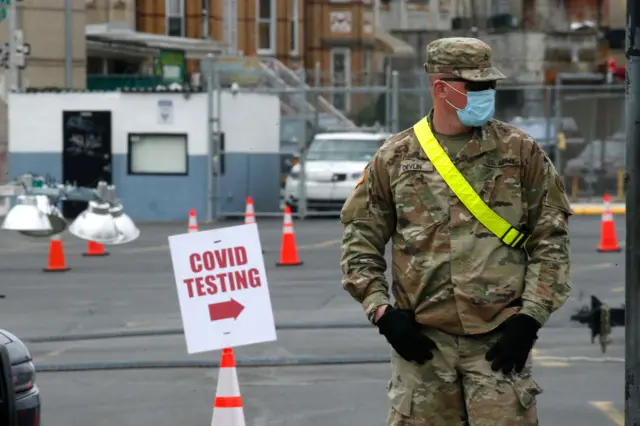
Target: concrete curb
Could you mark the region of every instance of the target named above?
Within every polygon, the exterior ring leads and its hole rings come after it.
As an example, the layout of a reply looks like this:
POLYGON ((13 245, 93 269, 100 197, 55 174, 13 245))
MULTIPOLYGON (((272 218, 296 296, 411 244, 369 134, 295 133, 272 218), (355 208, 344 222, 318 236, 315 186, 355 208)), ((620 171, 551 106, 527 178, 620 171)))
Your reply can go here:
MULTIPOLYGON (((574 203, 576 204, 572 204, 573 215, 602 215, 604 212, 604 205, 599 204, 574 203)), ((623 215, 626 214, 626 205, 622 203, 616 203, 611 205, 611 210, 613 214, 623 215)))

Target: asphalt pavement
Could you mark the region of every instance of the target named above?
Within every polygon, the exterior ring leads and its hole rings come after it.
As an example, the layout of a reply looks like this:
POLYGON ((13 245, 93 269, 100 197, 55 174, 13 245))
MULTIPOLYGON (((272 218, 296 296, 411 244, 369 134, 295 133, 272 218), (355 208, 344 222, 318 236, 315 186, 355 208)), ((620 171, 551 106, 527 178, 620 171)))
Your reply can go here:
MULTIPOLYGON (((166 236, 186 232, 186 223, 141 225, 142 237, 129 245, 107 248, 111 255, 98 258, 81 257, 87 244, 65 233, 63 237, 66 260, 72 270, 62 273, 46 273, 48 240, 34 240, 4 231, 0 237, 0 294, 0 326, 25 339, 50 336, 143 330, 181 329, 181 323, 166 236)), ((623 425, 624 391, 624 330, 616 327, 613 343, 604 355, 597 344, 591 344, 588 328, 570 322, 569 317, 594 294, 614 306, 624 303, 624 253, 597 253, 601 218, 594 216, 574 216, 571 223, 573 255, 573 296, 544 327, 534 353, 536 379, 544 390, 539 400, 540 421, 545 425, 590 426, 623 425)), ((52 426, 132 426, 210 424, 217 377, 216 368, 196 369, 143 369, 111 371, 43 372, 36 377, 43 395, 43 423, 52 426)), ((376 364, 237 368, 248 425, 321 426, 384 425, 388 404, 385 392, 390 373, 388 364, 376 364)), ((346 323, 365 324, 363 310, 341 287, 339 261, 340 224, 337 219, 311 219, 295 222, 296 239, 303 266, 275 268, 279 253, 282 223, 279 219, 258 219, 275 319, 278 324, 346 323)), ((91 362, 194 360, 219 361, 219 352, 188 356, 182 334, 28 344, 37 365, 91 362)), ((278 330, 278 341, 236 348, 237 358, 254 357, 389 355, 385 340, 371 327, 315 330, 278 330)), ((624 247, 624 216, 616 216, 617 237, 624 247)), ((228 220, 215 226, 230 226, 241 222, 228 220)))

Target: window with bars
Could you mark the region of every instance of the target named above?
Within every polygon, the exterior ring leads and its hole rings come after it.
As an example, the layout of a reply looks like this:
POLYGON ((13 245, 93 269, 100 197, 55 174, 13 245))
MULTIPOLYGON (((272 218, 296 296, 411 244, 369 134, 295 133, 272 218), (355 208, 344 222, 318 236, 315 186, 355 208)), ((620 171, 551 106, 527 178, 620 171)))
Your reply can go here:
POLYGON ((276 31, 276 0, 256 0, 257 24, 257 30, 256 34, 257 40, 257 53, 270 54, 275 53, 276 31))
POLYGON ((166 35, 170 36, 181 37, 185 37, 185 0, 166 0, 166 35))

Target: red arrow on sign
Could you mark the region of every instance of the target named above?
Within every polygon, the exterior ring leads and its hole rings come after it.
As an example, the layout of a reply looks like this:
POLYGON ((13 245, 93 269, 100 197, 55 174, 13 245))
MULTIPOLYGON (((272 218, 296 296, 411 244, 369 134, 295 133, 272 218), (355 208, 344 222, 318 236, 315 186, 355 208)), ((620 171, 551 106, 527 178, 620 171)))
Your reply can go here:
POLYGON ((236 319, 244 309, 244 306, 235 300, 232 297, 229 301, 212 304, 208 305, 210 316, 211 321, 214 321, 233 318, 236 319))

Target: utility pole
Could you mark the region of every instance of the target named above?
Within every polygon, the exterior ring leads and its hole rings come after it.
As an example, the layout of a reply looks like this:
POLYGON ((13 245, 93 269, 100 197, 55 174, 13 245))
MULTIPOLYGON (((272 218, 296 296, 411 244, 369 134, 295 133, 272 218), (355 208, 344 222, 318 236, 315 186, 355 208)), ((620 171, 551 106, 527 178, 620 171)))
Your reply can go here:
POLYGON ((20 87, 18 62, 17 61, 17 53, 18 47, 16 44, 16 35, 18 28, 18 18, 17 13, 18 9, 17 4, 17 0, 15 0, 10 3, 8 10, 9 38, 9 77, 8 82, 5 78, 5 83, 7 94, 13 92, 18 92, 20 87))
POLYGON ((640 426, 640 265, 640 224, 637 219, 640 212, 640 184, 639 180, 640 158, 640 89, 640 2, 636 0, 627 0, 626 8, 627 16, 626 59, 626 110, 627 164, 626 225, 625 272, 625 415, 625 426, 640 426))
POLYGON ((65 24, 64 29, 65 51, 65 72, 64 76, 65 88, 70 89, 72 86, 72 79, 73 71, 72 64, 73 54, 72 50, 73 46, 72 37, 72 0, 65 0, 65 24))
POLYGON ((207 197, 206 222, 212 222, 214 214, 213 212, 214 206, 214 169, 213 165, 214 151, 214 127, 215 123, 214 108, 214 55, 209 53, 205 61, 202 62, 201 67, 206 63, 206 70, 205 74, 207 95, 207 124, 206 128, 207 136, 207 197))

